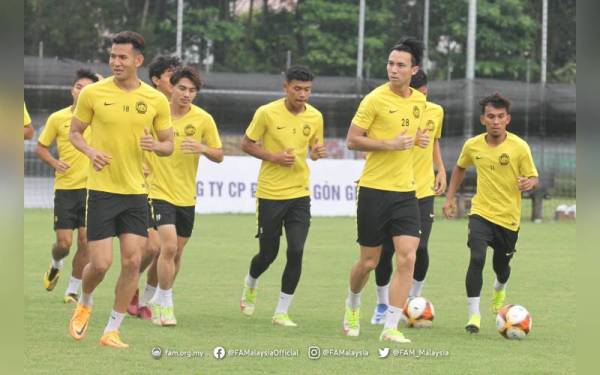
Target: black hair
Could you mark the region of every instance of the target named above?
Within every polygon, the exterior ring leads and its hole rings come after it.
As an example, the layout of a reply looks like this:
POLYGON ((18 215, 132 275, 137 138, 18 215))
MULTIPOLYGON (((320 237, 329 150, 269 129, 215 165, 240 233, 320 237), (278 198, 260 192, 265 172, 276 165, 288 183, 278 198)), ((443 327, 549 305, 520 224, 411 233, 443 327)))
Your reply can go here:
POLYGON ((390 52, 397 51, 401 51, 410 53, 412 57, 411 60, 413 65, 417 65, 420 66, 422 62, 423 52, 423 43, 413 38, 408 38, 393 46, 390 52))
POLYGON ((144 51, 145 43, 143 36, 136 32, 132 31, 123 31, 116 34, 112 39, 112 44, 132 44, 134 49, 141 53, 144 51))
POLYGON ((90 80, 93 82, 98 82, 99 79, 96 73, 95 73, 90 70, 86 69, 78 69, 76 73, 74 81, 73 80, 73 85, 75 85, 75 83, 81 79, 85 78, 90 80))
POLYGON ((410 84, 410 88, 411 87, 415 89, 418 89, 422 87, 427 85, 428 81, 428 79, 426 73, 421 69, 419 69, 416 74, 412 76, 410 84))
POLYGON ((199 72, 195 68, 190 66, 187 66, 182 68, 178 68, 173 74, 170 79, 170 83, 174 86, 183 78, 187 78, 194 83, 197 90, 200 90, 202 83, 201 78, 199 72))
POLYGON ((497 92, 493 94, 482 98, 479 103, 481 107, 481 114, 485 114, 485 107, 490 104, 493 108, 500 109, 505 108, 508 114, 510 114, 510 108, 511 104, 510 100, 500 94, 497 92))
POLYGON ((293 66, 286 70, 285 74, 287 83, 293 80, 304 81, 313 81, 314 77, 313 73, 306 67, 302 66, 293 66))
POLYGON ((166 71, 170 69, 175 69, 181 67, 181 62, 178 57, 174 56, 166 56, 162 55, 156 57, 150 64, 148 67, 149 71, 149 77, 152 84, 154 86, 152 79, 154 77, 160 78, 161 75, 166 71))

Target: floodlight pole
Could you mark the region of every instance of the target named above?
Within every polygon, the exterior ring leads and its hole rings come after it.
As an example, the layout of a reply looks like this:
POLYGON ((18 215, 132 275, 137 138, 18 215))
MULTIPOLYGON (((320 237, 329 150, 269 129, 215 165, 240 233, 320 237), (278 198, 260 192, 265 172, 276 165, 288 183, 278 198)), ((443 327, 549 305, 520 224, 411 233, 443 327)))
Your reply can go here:
POLYGON ((360 0, 359 14, 358 43, 357 62, 357 66, 356 77, 360 80, 363 74, 363 56, 364 34, 365 12, 365 0, 360 0))
POLYGON ((422 64, 423 66, 422 68, 426 73, 429 68, 428 40, 429 38, 429 16, 430 2, 429 0, 425 0, 424 5, 424 24, 423 41, 424 49, 423 60, 422 64))
POLYGON ((180 59, 182 59, 182 39, 183 17, 183 10, 184 4, 183 0, 178 0, 177 11, 177 16, 176 39, 176 56, 180 59))
POLYGON ((543 0, 542 19, 542 34, 541 57, 541 71, 540 82, 542 86, 546 84, 547 72, 547 43, 548 21, 548 0, 543 0))

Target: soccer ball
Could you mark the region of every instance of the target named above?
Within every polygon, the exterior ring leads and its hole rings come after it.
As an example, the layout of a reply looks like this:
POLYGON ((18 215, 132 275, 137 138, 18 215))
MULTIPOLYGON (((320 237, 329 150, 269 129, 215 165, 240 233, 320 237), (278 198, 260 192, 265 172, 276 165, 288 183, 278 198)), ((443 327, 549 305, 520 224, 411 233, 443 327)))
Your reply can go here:
POLYGON ((404 319, 408 327, 422 328, 431 327, 434 319, 435 313, 433 305, 429 300, 423 297, 416 297, 408 300, 404 305, 403 310, 404 319))
POLYGON ((524 339, 529 333, 532 326, 532 318, 527 309, 520 305, 509 304, 501 308, 496 317, 496 327, 499 333, 504 337, 508 339, 524 339))

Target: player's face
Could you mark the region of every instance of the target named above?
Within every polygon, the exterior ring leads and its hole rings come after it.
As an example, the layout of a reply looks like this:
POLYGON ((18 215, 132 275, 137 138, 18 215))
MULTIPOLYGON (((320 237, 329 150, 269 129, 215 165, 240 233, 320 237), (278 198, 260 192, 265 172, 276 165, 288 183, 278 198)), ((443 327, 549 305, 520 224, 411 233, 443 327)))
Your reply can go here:
POLYGON ((135 76, 138 67, 142 65, 143 61, 143 55, 134 49, 132 44, 129 43, 125 44, 113 44, 110 52, 109 65, 114 76, 118 80, 126 80, 135 76))
POLYGON ((283 87, 287 97, 287 101, 292 108, 300 110, 304 107, 310 96, 312 88, 312 81, 307 81, 293 80, 289 82, 285 80, 283 87))
POLYGON ((160 76, 160 78, 153 77, 153 82, 158 90, 160 91, 169 98, 171 97, 173 89, 173 85, 169 82, 172 75, 176 68, 171 67, 164 71, 160 76))
POLYGON ((387 68, 388 78, 391 84, 398 87, 409 85, 412 77, 418 70, 418 66, 412 64, 412 56, 410 53, 403 51, 397 51, 393 50, 390 54, 388 58, 387 68))
POLYGON ((179 106, 185 107, 190 106, 196 96, 198 91, 196 87, 192 81, 184 77, 179 80, 173 87, 172 95, 171 96, 171 101, 179 106))
POLYGON ((71 90, 71 96, 72 94, 74 104, 78 103, 77 102, 78 97, 82 89, 86 86, 95 82, 88 78, 82 78, 78 80, 77 80, 73 86, 71 90))
POLYGON ((510 122, 511 118, 510 114, 507 112, 506 108, 496 108, 489 104, 486 105, 484 113, 480 117, 480 121, 486 128, 487 133, 493 137, 499 137, 504 136, 507 126, 510 122))

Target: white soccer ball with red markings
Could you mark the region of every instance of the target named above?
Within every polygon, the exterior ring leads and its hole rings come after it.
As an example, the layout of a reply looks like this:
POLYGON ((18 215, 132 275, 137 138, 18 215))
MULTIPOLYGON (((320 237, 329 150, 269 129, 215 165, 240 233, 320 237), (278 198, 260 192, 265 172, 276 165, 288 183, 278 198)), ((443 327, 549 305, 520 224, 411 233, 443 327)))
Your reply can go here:
POLYGON ((423 297, 416 297, 408 300, 405 304, 403 308, 404 319, 408 327, 422 328, 431 327, 435 316, 435 312, 433 304, 427 299, 423 297))
POLYGON ((499 333, 504 337, 508 339, 522 339, 526 337, 531 330, 532 324, 532 317, 526 308, 520 305, 509 304, 501 308, 498 313, 496 319, 496 327, 499 333))

